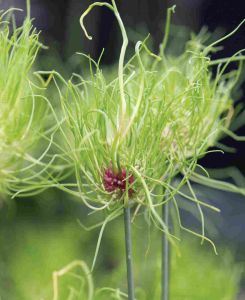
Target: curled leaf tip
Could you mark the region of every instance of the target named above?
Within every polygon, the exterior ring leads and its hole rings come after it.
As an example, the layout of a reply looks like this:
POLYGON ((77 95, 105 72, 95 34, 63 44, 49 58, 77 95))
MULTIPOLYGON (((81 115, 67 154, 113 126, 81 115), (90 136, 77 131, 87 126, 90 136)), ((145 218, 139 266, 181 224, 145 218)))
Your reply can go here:
POLYGON ((173 13, 175 13, 176 5, 174 5, 170 8, 173 13))

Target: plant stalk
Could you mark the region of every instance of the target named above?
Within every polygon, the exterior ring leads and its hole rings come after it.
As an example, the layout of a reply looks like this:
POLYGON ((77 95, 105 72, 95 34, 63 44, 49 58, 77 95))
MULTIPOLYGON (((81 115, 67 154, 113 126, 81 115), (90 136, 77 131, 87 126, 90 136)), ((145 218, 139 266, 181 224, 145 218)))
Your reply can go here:
POLYGON ((124 207, 124 217, 125 237, 125 246, 126 256, 127 274, 128 294, 128 300, 135 300, 134 289, 133 269, 132 258, 132 247, 131 228, 131 219, 130 214, 131 216, 130 208, 131 207, 128 206, 124 207))
MULTIPOLYGON (((167 235, 164 232, 162 235, 162 292, 161 299, 164 300, 169 300, 169 267, 170 269, 169 260, 169 243, 167 235)), ((166 226, 169 227, 169 203, 165 203, 167 204, 162 205, 162 217, 166 226)))

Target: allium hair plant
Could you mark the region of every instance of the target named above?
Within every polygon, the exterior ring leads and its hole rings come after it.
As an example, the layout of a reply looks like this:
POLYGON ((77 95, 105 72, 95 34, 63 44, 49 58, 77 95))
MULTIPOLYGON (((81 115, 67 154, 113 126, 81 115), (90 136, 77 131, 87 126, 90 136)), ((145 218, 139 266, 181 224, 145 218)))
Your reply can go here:
POLYGON ((74 170, 75 183, 53 181, 54 185, 79 199, 94 212, 104 212, 106 217, 103 222, 94 226, 101 226, 92 270, 97 256, 103 232, 106 224, 124 213, 128 288, 128 299, 135 300, 132 263, 131 220, 130 211, 134 210, 133 219, 142 212, 148 224, 153 223, 163 234, 163 268, 164 286, 162 299, 168 299, 168 242, 177 248, 179 237, 168 227, 169 205, 173 207, 180 228, 211 244, 216 252, 215 244, 206 236, 203 207, 219 212, 219 208, 198 199, 192 185, 196 182, 213 188, 245 194, 245 190, 229 183, 211 179, 207 171, 198 163, 199 159, 211 152, 210 147, 216 146, 220 138, 227 134, 235 139, 244 140, 229 129, 231 122, 239 112, 234 106, 233 91, 237 84, 242 70, 243 54, 244 49, 227 58, 212 60, 212 53, 219 51, 221 42, 228 38, 238 30, 245 20, 240 23, 232 32, 216 41, 208 43, 208 33, 202 30, 199 35, 192 35, 181 55, 175 57, 170 51, 166 54, 171 15, 174 11, 174 7, 168 9, 164 38, 157 55, 151 52, 147 44, 148 38, 135 44, 135 54, 125 63, 125 56, 128 44, 127 34, 115 2, 94 2, 82 15, 80 21, 83 30, 88 39, 93 39, 87 32, 83 20, 95 6, 105 6, 114 13, 121 31, 123 40, 118 65, 118 75, 113 79, 108 80, 101 69, 100 64, 85 54, 79 54, 88 58, 90 69, 90 76, 84 77, 75 73, 68 82, 58 72, 42 72, 38 74, 52 74, 54 82, 58 90, 62 112, 57 118, 60 125, 59 138, 54 144, 61 153, 57 154, 74 170), (200 216, 200 232, 185 227, 182 223, 179 207, 176 198, 179 194, 196 206, 200 216), (237 62, 238 67, 229 72, 228 67, 231 62, 237 62), (182 176, 177 185, 173 185, 173 179, 178 175, 182 176), (181 189, 184 185, 189 189, 188 195, 181 189))
MULTIPOLYGON (((39 40, 39 33, 33 28, 32 21, 30 17, 30 4, 27 0, 27 16, 20 27, 16 26, 14 15, 13 11, 21 11, 17 9, 10 9, 4 12, 2 11, 0 17, 0 103, 1 107, 0 114, 0 190, 1 198, 18 194, 22 189, 24 185, 26 190, 30 185, 33 192, 36 185, 40 184, 44 172, 48 164, 46 158, 46 154, 51 145, 50 141, 53 130, 57 127, 56 122, 53 128, 51 125, 52 120, 48 118, 52 108, 45 96, 45 89, 38 78, 33 75, 33 68, 39 49, 43 47, 39 40), (45 127, 48 122, 48 129, 45 127), (41 161, 45 158, 45 163, 41 161)), ((25 192, 21 195, 25 196, 25 192)))

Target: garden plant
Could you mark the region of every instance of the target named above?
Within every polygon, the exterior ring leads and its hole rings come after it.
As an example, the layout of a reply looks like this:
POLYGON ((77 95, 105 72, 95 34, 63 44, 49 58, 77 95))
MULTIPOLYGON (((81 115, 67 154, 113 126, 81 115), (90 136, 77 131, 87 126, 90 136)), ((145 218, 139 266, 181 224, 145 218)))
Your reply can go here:
POLYGON ((23 182, 30 184, 33 189, 35 180, 39 175, 38 167, 40 166, 41 172, 44 170, 41 162, 51 145, 49 141, 53 128, 54 123, 49 121, 49 113, 51 110, 51 106, 45 97, 43 88, 32 73, 33 66, 40 48, 45 47, 38 41, 39 33, 33 28, 32 21, 30 17, 30 5, 28 2, 27 11, 27 16, 22 26, 17 29, 13 13, 16 9, 10 9, 1 13, 0 20, 1 31, 0 38, 1 55, 0 58, 0 74, 1 78, 0 83, 1 106, 0 119, 1 150, 0 175, 1 180, 0 187, 1 195, 12 195, 20 190, 23 182))
MULTIPOLYGON (((171 18, 176 6, 167 9, 164 37, 156 55, 150 48, 150 36, 136 43, 133 55, 127 59, 128 36, 115 1, 109 2, 93 2, 80 18, 81 27, 88 39, 92 39, 86 29, 86 20, 91 10, 98 6, 105 6, 115 15, 122 37, 122 44, 116 74, 102 70, 100 63, 104 50, 98 61, 83 53, 78 53, 88 64, 88 71, 83 74, 73 73, 69 81, 56 71, 39 70, 32 68, 39 49, 44 47, 38 40, 39 35, 32 26, 29 0, 27 17, 22 27, 17 28, 13 18, 12 10, 2 13, 0 43, 1 108, 0 117, 1 153, 1 193, 14 198, 32 196, 48 189, 55 188, 65 193, 87 207, 92 215, 98 215, 103 218, 89 228, 81 221, 81 226, 87 230, 101 227, 91 268, 82 261, 75 261, 53 275, 54 291, 53 300, 59 300, 59 279, 77 266, 84 270, 86 293, 82 288, 76 299, 104 299, 99 293, 112 292, 115 299, 140 299, 140 294, 135 295, 134 276, 133 247, 139 247, 131 235, 131 224, 143 218, 143 226, 150 231, 156 230, 162 237, 162 249, 156 250, 161 254, 162 278, 157 274, 155 278, 161 288, 154 295, 155 299, 169 300, 169 274, 169 247, 176 256, 182 255, 181 231, 200 239, 201 244, 210 244, 215 254, 218 254, 215 244, 209 237, 206 229, 204 209, 219 213, 218 207, 199 199, 194 187, 196 183, 213 188, 245 195, 245 189, 228 182, 211 178, 208 171, 198 162, 202 157, 224 151, 219 141, 225 134, 238 141, 245 140, 230 129, 234 122, 234 130, 242 125, 242 107, 236 104, 236 97, 243 68, 244 49, 227 58, 213 60, 211 56, 221 50, 222 42, 237 32, 243 24, 245 19, 230 33, 214 41, 212 35, 204 29, 198 34, 193 34, 183 46, 182 54, 176 55, 168 46, 171 18), (128 292, 107 288, 95 292, 91 271, 95 268, 105 227, 114 221, 124 215, 125 248, 128 292), (180 197, 189 201, 197 212, 200 225, 195 230, 182 224, 180 197), (230 63, 236 66, 230 70, 230 63)), ((241 275, 238 269, 236 275, 234 281, 241 275)))

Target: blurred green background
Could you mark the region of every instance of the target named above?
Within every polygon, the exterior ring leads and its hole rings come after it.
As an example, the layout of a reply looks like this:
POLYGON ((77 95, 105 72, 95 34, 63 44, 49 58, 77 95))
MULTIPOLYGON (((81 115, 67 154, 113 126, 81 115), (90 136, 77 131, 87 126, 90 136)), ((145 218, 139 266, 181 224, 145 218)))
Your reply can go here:
MULTIPOLYGON (((13 300, 42 299, 52 299, 53 292, 52 283, 52 273, 61 269, 75 260, 84 260, 90 268, 92 262, 100 228, 89 231, 83 229, 80 222, 89 226, 94 224, 104 217, 101 215, 92 215, 88 217, 86 209, 62 193, 50 190, 34 199, 17 199, 3 206, 0 213, 0 265, 0 291, 1 299, 13 300)), ((180 257, 173 248, 171 254, 171 299, 212 300, 228 300, 237 299, 241 289, 241 279, 244 274, 244 263, 237 261, 235 247, 227 246, 224 240, 217 243, 219 255, 215 255, 209 244, 200 245, 200 240, 181 233, 180 257)), ((135 266, 135 277, 137 289, 137 299, 160 299, 160 282, 161 266, 160 255, 161 237, 160 232, 152 228, 147 228, 144 219, 140 215, 133 226, 133 239, 135 266)), ((101 288, 108 287, 126 292, 126 272, 125 268, 123 220, 120 218, 107 225, 104 233, 93 276, 94 284, 97 291, 101 288)), ((83 300, 87 299, 86 275, 78 267, 70 272, 60 279, 59 290, 59 299, 64 300, 72 299, 83 300)), ((94 299, 118 299, 115 292, 105 291, 97 294, 94 299)))

